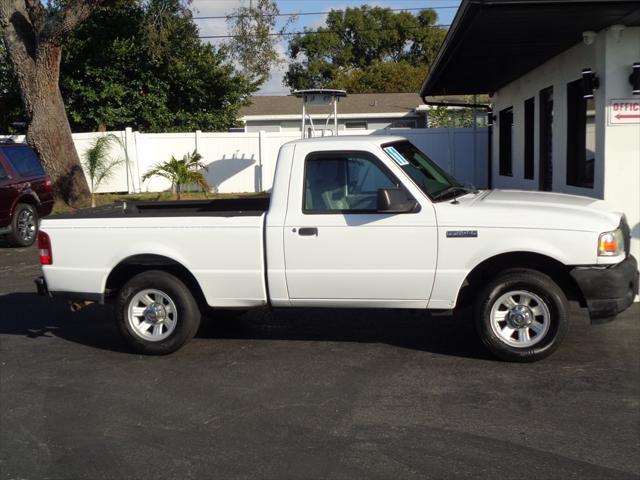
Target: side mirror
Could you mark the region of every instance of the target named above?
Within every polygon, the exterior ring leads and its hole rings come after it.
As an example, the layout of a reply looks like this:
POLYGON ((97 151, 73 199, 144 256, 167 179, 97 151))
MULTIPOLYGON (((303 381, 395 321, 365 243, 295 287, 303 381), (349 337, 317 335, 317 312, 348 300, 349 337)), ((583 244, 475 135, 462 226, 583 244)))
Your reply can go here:
POLYGON ((417 201, 409 196, 405 190, 401 188, 390 188, 386 189, 379 189, 377 195, 377 211, 385 213, 407 213, 415 211, 418 206, 417 201))

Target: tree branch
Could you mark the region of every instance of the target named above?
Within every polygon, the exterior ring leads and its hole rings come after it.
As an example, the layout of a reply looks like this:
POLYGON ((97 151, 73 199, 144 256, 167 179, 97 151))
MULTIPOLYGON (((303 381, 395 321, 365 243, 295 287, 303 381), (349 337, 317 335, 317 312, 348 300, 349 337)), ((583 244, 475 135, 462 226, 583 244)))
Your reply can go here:
POLYGON ((37 35, 45 29, 47 22, 47 11, 39 0, 24 0, 26 12, 31 23, 35 34, 37 35))
MULTIPOLYGON (((53 18, 49 26, 47 37, 55 43, 61 44, 65 37, 90 16, 94 10, 104 3, 104 0, 68 0, 65 4, 60 13, 53 18)), ((24 0, 30 2, 40 3, 39 0, 24 0)))
POLYGON ((21 63, 27 68, 33 68, 35 59, 36 37, 35 39, 34 28, 22 0, 0 0, 0 35, 3 37, 9 58, 15 63, 21 63))

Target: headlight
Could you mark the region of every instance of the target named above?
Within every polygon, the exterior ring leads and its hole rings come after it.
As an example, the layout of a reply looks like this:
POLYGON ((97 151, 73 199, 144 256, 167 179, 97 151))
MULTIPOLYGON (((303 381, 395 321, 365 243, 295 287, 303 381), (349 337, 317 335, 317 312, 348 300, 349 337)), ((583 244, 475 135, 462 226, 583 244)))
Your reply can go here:
POLYGON ((625 252, 624 237, 621 229, 616 229, 615 231, 607 232, 600 234, 598 245, 598 256, 617 256, 625 252))

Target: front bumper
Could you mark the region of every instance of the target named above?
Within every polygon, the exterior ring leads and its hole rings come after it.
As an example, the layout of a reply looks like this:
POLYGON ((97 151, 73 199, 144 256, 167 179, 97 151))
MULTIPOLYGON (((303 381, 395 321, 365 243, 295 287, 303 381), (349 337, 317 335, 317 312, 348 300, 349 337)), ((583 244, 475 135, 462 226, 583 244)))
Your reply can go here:
POLYGON ((580 289, 584 298, 592 320, 608 320, 631 306, 639 289, 639 276, 637 260, 630 254, 625 260, 609 268, 587 267, 576 267, 570 273, 580 289))

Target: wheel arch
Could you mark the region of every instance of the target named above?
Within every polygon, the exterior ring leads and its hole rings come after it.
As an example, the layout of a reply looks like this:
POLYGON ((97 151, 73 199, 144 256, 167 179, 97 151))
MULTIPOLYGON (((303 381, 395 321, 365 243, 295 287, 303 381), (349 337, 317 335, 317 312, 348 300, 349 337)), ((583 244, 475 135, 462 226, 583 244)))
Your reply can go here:
POLYGON ((199 283, 193 274, 181 263, 171 258, 162 255, 154 254, 136 254, 128 257, 119 262, 111 271, 107 277, 105 282, 104 293, 107 301, 114 298, 115 294, 120 290, 125 283, 136 275, 143 272, 151 270, 160 270, 171 274, 182 280, 192 293, 198 304, 201 308, 207 305, 206 299, 199 283))
POLYGON ((37 209, 40 205, 40 201, 38 196, 32 190, 27 190, 26 192, 22 192, 13 202, 9 211, 9 216, 10 222, 13 218, 13 215, 18 204, 28 204, 32 206, 37 209))
POLYGON ((505 270, 513 268, 525 268, 541 272, 552 278, 564 292, 569 300, 578 301, 581 305, 585 305, 584 298, 577 284, 570 274, 570 268, 558 260, 544 254, 526 251, 517 251, 497 254, 486 259, 475 266, 467 275, 462 283, 458 293, 456 305, 463 306, 470 306, 479 284, 486 283, 505 270))

